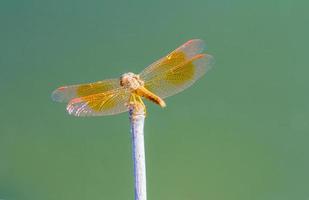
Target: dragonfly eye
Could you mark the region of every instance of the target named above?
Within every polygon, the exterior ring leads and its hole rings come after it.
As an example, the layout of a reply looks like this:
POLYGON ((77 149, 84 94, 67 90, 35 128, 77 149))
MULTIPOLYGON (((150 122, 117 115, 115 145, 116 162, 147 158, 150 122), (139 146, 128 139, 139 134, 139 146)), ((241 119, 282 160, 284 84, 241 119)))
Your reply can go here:
POLYGON ((137 75, 131 72, 127 73, 126 73, 121 76, 120 80, 120 84, 121 86, 125 86, 129 87, 133 89, 135 89, 140 86, 140 84, 139 79, 137 75))
POLYGON ((120 86, 124 86, 124 84, 122 78, 123 77, 120 77, 119 82, 120 86))

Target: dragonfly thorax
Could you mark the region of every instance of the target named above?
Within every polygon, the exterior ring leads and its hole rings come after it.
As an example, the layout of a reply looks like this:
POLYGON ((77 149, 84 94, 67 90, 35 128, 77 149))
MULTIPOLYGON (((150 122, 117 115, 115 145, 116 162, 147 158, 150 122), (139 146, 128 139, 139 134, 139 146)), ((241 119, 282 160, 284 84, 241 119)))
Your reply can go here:
POLYGON ((120 81, 120 85, 126 87, 131 88, 129 89, 135 90, 144 85, 144 82, 140 79, 139 75, 135 74, 131 72, 127 73, 126 73, 121 76, 120 81))

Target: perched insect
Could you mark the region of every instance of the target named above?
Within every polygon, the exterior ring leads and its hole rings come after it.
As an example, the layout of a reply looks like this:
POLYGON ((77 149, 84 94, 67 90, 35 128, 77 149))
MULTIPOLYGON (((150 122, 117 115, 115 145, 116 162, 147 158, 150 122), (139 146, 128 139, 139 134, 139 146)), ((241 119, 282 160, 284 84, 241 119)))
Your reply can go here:
POLYGON ((68 113, 77 116, 93 116, 112 115, 128 111, 128 105, 137 101, 143 104, 141 97, 145 98, 163 107, 167 106, 163 99, 178 93, 192 85, 198 79, 206 73, 210 69, 214 62, 213 56, 206 54, 202 54, 204 46, 204 42, 198 39, 194 39, 187 42, 166 56, 155 62, 143 70, 140 74, 128 73, 123 74, 119 79, 111 79, 85 84, 66 86, 61 87, 57 89, 51 94, 54 101, 63 102, 68 102, 67 109, 68 113))

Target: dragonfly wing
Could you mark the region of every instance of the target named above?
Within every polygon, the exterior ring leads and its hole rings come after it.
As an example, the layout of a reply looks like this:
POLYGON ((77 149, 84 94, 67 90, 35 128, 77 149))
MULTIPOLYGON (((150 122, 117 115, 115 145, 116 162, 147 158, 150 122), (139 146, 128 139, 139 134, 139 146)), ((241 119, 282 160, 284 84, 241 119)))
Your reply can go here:
POLYGON ((52 95, 52 99, 55 101, 60 102, 69 102, 71 99, 96 94, 103 93, 120 87, 120 83, 119 79, 108 79, 110 80, 105 80, 92 83, 82 84, 67 86, 60 87, 54 91, 53 91, 52 95))
POLYGON ((200 54, 203 49, 204 44, 202 40, 191 40, 175 50, 165 57, 162 58, 145 69, 140 75, 141 78, 144 82, 146 88, 162 98, 168 97, 180 92, 193 84, 197 80, 202 76, 213 66, 214 60, 211 55, 204 54, 200 54))
POLYGON ((114 90, 107 91, 107 92, 90 95, 72 99, 67 106, 67 110, 71 115, 80 116, 93 116, 112 115, 128 111, 127 103, 129 102, 130 92, 126 88, 122 87, 114 90))
POLYGON ((185 60, 191 59, 193 57, 200 53, 204 50, 205 44, 203 40, 197 39, 192 39, 194 40, 190 40, 173 51, 164 57, 162 58, 150 65, 146 68, 140 73, 140 77, 144 80, 148 80, 153 78, 159 75, 159 76, 173 67, 181 63, 185 60))

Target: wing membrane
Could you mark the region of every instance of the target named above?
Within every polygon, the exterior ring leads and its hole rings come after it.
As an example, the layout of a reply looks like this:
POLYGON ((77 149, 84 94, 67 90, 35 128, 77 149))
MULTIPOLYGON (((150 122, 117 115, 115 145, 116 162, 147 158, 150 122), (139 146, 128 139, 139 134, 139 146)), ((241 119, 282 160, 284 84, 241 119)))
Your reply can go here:
POLYGON ((129 102, 130 92, 125 88, 117 88, 119 89, 112 90, 102 93, 85 96, 77 98, 71 100, 67 106, 67 110, 71 115, 80 116, 93 116, 112 115, 124 112, 128 110, 128 107, 125 105, 129 102))
POLYGON ((182 91, 190 86, 197 80, 207 72, 212 64, 213 60, 212 56, 204 54, 200 54, 190 60, 183 63, 148 81, 146 81, 144 87, 153 92, 161 98, 165 98, 176 94, 182 91))
POLYGON ((190 59, 203 51, 205 45, 203 40, 195 39, 187 42, 170 53, 166 56, 160 59, 152 64, 146 68, 140 73, 140 77, 144 80, 146 81, 158 76, 176 66, 184 62, 185 61, 190 59))
POLYGON ((110 80, 105 80, 92 83, 82 84, 67 86, 60 87, 53 92, 52 94, 52 98, 54 101, 61 102, 68 102, 72 99, 74 98, 92 95, 106 92, 120 87, 119 79, 108 79, 110 80))
POLYGON ((145 87, 156 94, 162 98, 167 98, 165 97, 171 96, 189 87, 190 86, 210 69, 214 62, 214 60, 212 56, 205 54, 199 54, 202 52, 204 44, 202 40, 191 40, 186 43, 175 50, 165 57, 162 58, 145 69, 140 75, 145 84, 145 87))

